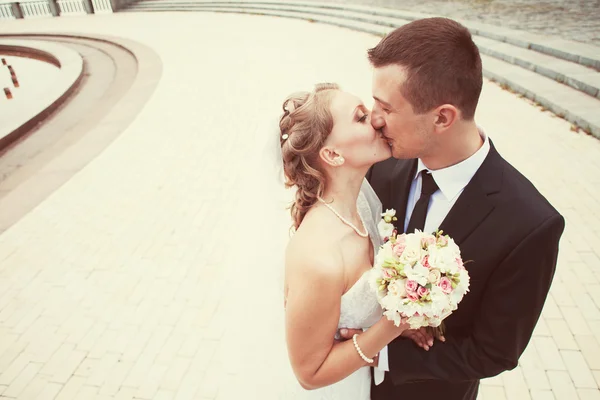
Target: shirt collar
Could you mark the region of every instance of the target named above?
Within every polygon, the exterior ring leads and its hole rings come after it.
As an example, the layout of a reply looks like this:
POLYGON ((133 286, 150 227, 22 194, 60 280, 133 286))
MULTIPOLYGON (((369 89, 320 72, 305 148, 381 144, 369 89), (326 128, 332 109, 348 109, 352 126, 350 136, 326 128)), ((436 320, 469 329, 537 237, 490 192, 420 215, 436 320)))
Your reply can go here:
MULTIPOLYGON (((452 200, 463 190, 483 163, 489 152, 490 148, 490 143, 488 137, 480 127, 479 132, 484 142, 480 149, 468 158, 459 163, 439 170, 431 171, 433 177, 441 192, 447 200, 452 200)), ((428 169, 419 158, 418 161, 417 170, 414 179, 418 178, 420 172, 428 169)))

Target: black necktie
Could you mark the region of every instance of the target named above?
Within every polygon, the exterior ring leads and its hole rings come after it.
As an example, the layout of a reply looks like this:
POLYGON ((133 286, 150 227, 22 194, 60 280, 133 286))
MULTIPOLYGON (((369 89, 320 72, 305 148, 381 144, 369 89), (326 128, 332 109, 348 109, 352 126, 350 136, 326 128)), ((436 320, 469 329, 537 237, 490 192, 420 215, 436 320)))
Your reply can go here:
POLYGON ((425 170, 421 172, 422 184, 421 195, 415 206, 410 219, 406 233, 414 233, 415 229, 423 230, 424 228, 428 206, 430 201, 431 195, 437 191, 438 187, 433 177, 429 172, 425 170))

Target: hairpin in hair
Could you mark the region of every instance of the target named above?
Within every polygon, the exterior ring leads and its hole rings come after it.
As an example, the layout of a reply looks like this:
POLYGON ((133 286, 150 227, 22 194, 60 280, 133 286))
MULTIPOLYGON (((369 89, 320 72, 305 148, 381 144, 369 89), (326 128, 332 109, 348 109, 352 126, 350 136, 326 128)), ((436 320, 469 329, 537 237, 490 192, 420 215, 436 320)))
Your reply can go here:
POLYGON ((286 114, 292 113, 295 109, 295 105, 293 101, 292 100, 288 100, 285 105, 284 108, 284 110, 288 113, 286 114))

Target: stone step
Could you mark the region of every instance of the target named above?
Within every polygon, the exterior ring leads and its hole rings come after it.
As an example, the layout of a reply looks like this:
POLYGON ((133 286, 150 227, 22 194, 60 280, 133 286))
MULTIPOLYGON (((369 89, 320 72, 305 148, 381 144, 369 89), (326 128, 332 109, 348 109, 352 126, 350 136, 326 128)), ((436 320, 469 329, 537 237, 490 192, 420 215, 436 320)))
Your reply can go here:
POLYGON ((229 13, 239 13, 274 16, 306 20, 323 23, 381 36, 392 30, 393 28, 371 23, 347 19, 347 18, 315 14, 307 12, 289 11, 274 9, 240 6, 210 6, 199 4, 194 4, 193 2, 185 3, 179 2, 169 2, 169 4, 144 5, 143 3, 137 3, 123 11, 203 11, 229 13))
MULTIPOLYGON (((558 58, 512 44, 485 37, 474 36, 476 42, 483 53, 537 72, 545 76, 572 87, 594 97, 600 98, 600 73, 590 68, 577 63, 558 58)), ((187 0, 147 0, 136 4, 132 9, 146 9, 150 7, 191 7, 207 7, 228 8, 242 4, 244 9, 269 10, 300 13, 307 13, 347 19, 395 28, 409 22, 409 19, 403 19, 396 17, 367 14, 363 11, 320 7, 307 5, 258 2, 241 2, 237 1, 219 2, 214 2, 187 0)), ((407 18, 414 18, 418 15, 410 14, 407 18)))
MULTIPOLYGON (((508 43, 574 62, 600 70, 600 47, 558 38, 551 38, 522 31, 460 19, 456 19, 470 29, 473 34, 508 43)), ((369 6, 344 4, 335 4, 309 1, 311 6, 317 6, 326 8, 359 11, 375 15, 394 17, 410 21, 433 16, 426 14, 408 11, 369 6)), ((305 5, 309 2, 296 1, 289 4, 305 5)), ((263 2, 267 4, 278 4, 273 2, 263 2)))
MULTIPOLYGON (((539 52, 600 70, 600 47, 558 38, 551 38, 517 30, 466 20, 457 20, 470 29, 473 34, 481 36, 539 52)), ((398 10, 379 7, 348 4, 336 4, 313 1, 290 1, 285 3, 286 8, 291 6, 317 8, 327 10, 348 11, 357 12, 367 15, 395 18, 410 21, 423 18, 432 17, 430 15, 403 10, 398 10)), ((200 0, 191 2, 198 4, 248 4, 268 6, 277 6, 283 4, 280 2, 266 1, 238 0, 218 2, 212 1, 200 0)), ((171 0, 142 0, 142 2, 154 4, 162 3, 167 4, 171 0)))
MULTIPOLYGON (((584 88, 597 95, 593 90, 596 86, 592 80, 596 72, 590 68, 513 45, 482 37, 474 37, 486 50, 481 52, 485 76, 539 103, 544 107, 596 136, 600 137, 600 113, 600 101, 594 97, 560 82, 561 75, 569 69, 573 71, 569 77, 586 75, 578 80, 587 84, 584 88), (554 69, 543 69, 544 65, 533 64, 534 59, 540 64, 555 65, 554 69), (556 74, 553 78, 540 75, 542 71, 556 74), (513 55, 503 53, 511 51, 513 55)), ((317 8, 318 13, 312 11, 313 7, 302 7, 292 8, 288 5, 241 2, 218 3, 183 0, 144 0, 129 7, 127 11, 201 11, 256 14, 301 19, 324 23, 377 35, 384 35, 396 27, 408 21, 391 17, 361 17, 354 9, 351 13, 335 11, 330 7, 327 13, 324 8, 317 8), (386 18, 381 25, 378 18, 386 18)))
POLYGON ((487 78, 507 86, 514 91, 520 93, 561 117, 599 138, 600 138, 600 101, 581 92, 535 72, 490 56, 482 55, 484 74, 487 78))
POLYGON ((588 67, 572 62, 503 42, 499 42, 491 39, 475 36, 474 39, 479 48, 482 53, 536 72, 544 76, 583 92, 593 97, 600 98, 600 72, 588 67))
POLYGON ((328 16, 341 18, 395 28, 407 23, 411 21, 393 17, 379 16, 367 14, 361 11, 328 9, 321 7, 302 6, 284 3, 270 4, 243 2, 199 2, 191 0, 150 0, 139 2, 128 8, 130 10, 139 10, 157 7, 182 8, 189 7, 194 9, 217 8, 223 8, 240 7, 246 9, 281 11, 295 13, 308 13, 316 15, 328 16))

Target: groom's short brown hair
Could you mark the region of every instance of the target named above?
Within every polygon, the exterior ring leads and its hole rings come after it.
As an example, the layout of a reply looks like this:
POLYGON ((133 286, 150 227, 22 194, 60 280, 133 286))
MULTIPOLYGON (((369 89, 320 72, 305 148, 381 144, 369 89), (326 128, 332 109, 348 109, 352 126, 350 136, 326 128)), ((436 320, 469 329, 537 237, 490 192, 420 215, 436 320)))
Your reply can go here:
POLYGON ((473 119, 482 87, 482 68, 480 55, 468 29, 452 19, 435 17, 413 21, 396 29, 380 41, 378 45, 368 51, 369 62, 376 68, 396 64, 407 69, 407 79, 400 89, 403 95, 412 105, 415 113, 423 113, 429 111, 442 104, 452 104, 461 110, 464 119, 473 119))

